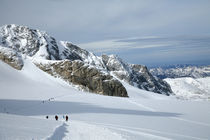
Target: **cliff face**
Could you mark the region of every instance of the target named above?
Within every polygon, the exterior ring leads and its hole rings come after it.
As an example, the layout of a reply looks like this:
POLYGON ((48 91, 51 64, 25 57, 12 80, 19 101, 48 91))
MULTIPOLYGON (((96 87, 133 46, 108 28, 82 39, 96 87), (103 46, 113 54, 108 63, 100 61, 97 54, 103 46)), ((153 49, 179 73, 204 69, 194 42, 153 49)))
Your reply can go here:
POLYGON ((15 68, 19 70, 24 66, 24 59, 30 57, 37 66, 44 71, 56 77, 60 77, 66 81, 79 86, 83 89, 92 92, 105 95, 126 97, 128 96, 126 90, 119 80, 122 80, 132 85, 142 89, 154 92, 161 94, 169 95, 171 92, 170 86, 163 81, 152 76, 145 66, 129 64, 125 62, 119 58, 113 55, 107 56, 108 55, 99 56, 80 48, 72 43, 61 41, 56 41, 56 39, 50 36, 45 32, 28 28, 24 26, 10 25, 6 25, 0 28, 0 59, 15 68), (46 63, 41 63, 45 61, 46 63))
POLYGON ((118 80, 114 79, 111 75, 104 73, 93 67, 90 67, 84 63, 80 61, 74 61, 64 60, 62 61, 50 63, 45 64, 37 63, 36 64, 39 68, 55 77, 57 76, 63 79, 68 82, 72 83, 76 85, 81 85, 79 86, 83 89, 89 90, 88 91, 104 95, 114 96, 127 97, 128 97, 126 89, 124 87, 118 80))

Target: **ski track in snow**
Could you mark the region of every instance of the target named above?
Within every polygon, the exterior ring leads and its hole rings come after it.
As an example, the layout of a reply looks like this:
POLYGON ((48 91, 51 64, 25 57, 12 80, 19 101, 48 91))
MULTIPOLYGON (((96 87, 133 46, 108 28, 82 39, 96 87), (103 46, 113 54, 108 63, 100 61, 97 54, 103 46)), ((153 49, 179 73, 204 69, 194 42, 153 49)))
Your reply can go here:
POLYGON ((131 99, 127 99, 128 102, 132 104, 134 104, 140 107, 153 112, 156 112, 156 110, 152 108, 139 103, 138 103, 135 101, 131 99))
MULTIPOLYGON (((184 121, 190 123, 196 124, 199 125, 210 126, 210 124, 206 124, 201 122, 191 120, 175 117, 171 117, 171 119, 175 119, 180 121, 184 121)), ((152 108, 139 103, 138 103, 135 101, 131 99, 127 99, 127 101, 138 106, 153 112, 156 112, 159 111, 152 108)))
POLYGON ((105 126, 112 129, 124 131, 132 133, 141 135, 145 136, 149 136, 154 138, 157 139, 172 139, 167 137, 176 136, 180 138, 186 138, 190 140, 190 139, 203 140, 208 140, 206 139, 196 137, 192 137, 192 136, 185 135, 174 133, 164 132, 156 130, 144 128, 140 128, 124 126, 120 125, 107 124, 99 123, 93 123, 95 124, 105 126))
POLYGON ((166 140, 170 140, 170 138, 165 137, 158 135, 151 134, 151 130, 148 134, 148 132, 144 132, 142 131, 143 129, 141 130, 137 128, 132 127, 128 127, 119 125, 108 124, 98 123, 92 123, 95 124, 100 125, 104 127, 106 127, 112 129, 116 131, 116 130, 121 131, 121 133, 127 132, 132 134, 136 134, 145 138, 155 139, 159 140, 157 139, 166 140))
POLYGON ((64 122, 61 126, 57 127, 52 135, 53 136, 51 136, 45 140, 59 140, 63 139, 66 135, 67 132, 68 134, 68 132, 67 128, 69 126, 65 123, 64 122))
POLYGON ((210 125, 208 124, 207 124, 200 122, 190 120, 181 118, 173 117, 171 118, 174 119, 187 122, 199 125, 208 126, 209 128, 210 125))
POLYGON ((69 122, 64 122, 61 126, 57 127, 52 135, 45 140, 71 140, 69 139, 78 140, 108 140, 112 139, 117 140, 125 140, 121 135, 113 131, 109 131, 111 130, 106 128, 105 127, 91 124, 85 122, 77 121, 73 121, 69 122))

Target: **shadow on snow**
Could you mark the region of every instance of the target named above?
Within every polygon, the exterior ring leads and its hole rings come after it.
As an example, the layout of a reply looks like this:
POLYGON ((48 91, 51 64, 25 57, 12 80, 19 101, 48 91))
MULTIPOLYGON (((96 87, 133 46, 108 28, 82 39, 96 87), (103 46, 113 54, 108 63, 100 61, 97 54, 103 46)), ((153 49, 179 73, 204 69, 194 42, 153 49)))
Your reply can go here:
POLYGON ((98 113, 117 114, 134 115, 149 116, 172 117, 176 117, 181 115, 183 115, 178 113, 164 112, 155 112, 151 111, 135 110, 124 109, 112 108, 108 108, 95 105, 86 103, 76 102, 53 101, 44 101, 46 102, 35 100, 14 100, 0 99, 0 113, 7 113, 12 114, 29 116, 40 115, 44 115, 65 114, 69 114, 90 113, 98 113))

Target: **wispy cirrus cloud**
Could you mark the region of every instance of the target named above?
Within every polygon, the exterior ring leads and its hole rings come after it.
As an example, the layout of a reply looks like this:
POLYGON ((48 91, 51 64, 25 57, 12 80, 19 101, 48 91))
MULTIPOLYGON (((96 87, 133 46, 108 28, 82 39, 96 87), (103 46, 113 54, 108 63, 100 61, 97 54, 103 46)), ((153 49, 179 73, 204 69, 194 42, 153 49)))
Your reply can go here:
POLYGON ((170 44, 164 43, 163 42, 159 43, 156 42, 155 44, 149 43, 149 45, 147 41, 146 43, 145 40, 149 40, 156 39, 156 40, 160 37, 154 36, 148 36, 144 37, 134 37, 130 38, 118 39, 105 40, 93 42, 78 44, 81 47, 85 49, 87 49, 96 52, 106 52, 114 50, 129 49, 144 49, 148 48, 165 47, 170 46, 170 44), (139 44, 139 40, 145 41, 140 43, 139 44))
POLYGON ((118 55, 131 63, 144 64, 150 64, 148 65, 158 64, 189 63, 205 62, 210 64, 210 54, 209 56, 210 48, 210 36, 186 36, 168 37, 148 36, 146 37, 138 37, 118 39, 110 40, 106 40, 81 44, 79 46, 94 52, 99 55, 104 53, 109 54, 113 53, 118 55))

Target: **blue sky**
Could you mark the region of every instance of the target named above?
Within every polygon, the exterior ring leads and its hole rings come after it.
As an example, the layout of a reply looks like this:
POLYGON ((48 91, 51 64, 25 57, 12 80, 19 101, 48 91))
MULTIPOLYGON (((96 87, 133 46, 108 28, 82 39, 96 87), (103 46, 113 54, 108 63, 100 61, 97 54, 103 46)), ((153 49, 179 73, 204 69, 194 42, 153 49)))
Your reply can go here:
POLYGON ((0 0, 0 25, 9 24, 17 24, 24 25, 46 31, 59 40, 66 40, 92 51, 97 54, 105 53, 109 54, 113 53, 117 54, 125 60, 131 63, 135 63, 149 65, 191 63, 201 63, 210 64, 210 56, 208 55, 210 51, 210 0, 178 0, 174 1, 170 0, 114 0, 57 0, 0 0))
POLYGON ((159 36, 143 36, 145 37, 134 38, 116 39, 93 42, 81 44, 78 45, 82 47, 94 52, 98 55, 105 54, 110 54, 114 53, 126 60, 130 63, 142 64, 150 66, 166 65, 171 64, 210 64, 210 36, 165 36, 167 37, 159 36), (99 50, 98 46, 101 46, 99 50))

